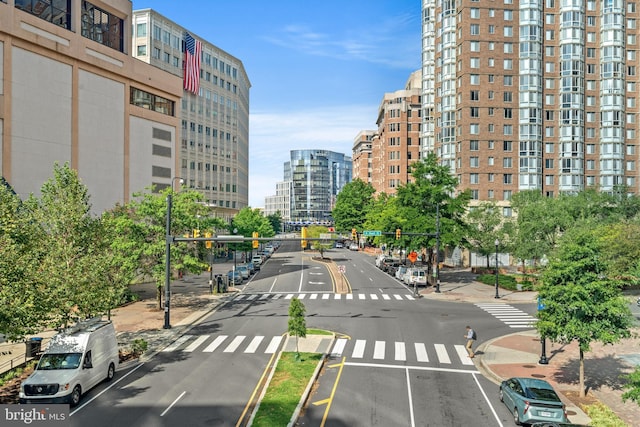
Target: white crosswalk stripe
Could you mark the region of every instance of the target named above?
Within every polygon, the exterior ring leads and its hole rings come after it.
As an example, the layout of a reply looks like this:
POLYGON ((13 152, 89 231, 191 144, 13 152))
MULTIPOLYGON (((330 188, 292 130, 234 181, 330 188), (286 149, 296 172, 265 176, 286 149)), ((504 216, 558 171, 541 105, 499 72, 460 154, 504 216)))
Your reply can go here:
POLYGON ((511 328, 532 328, 537 320, 536 318, 521 310, 505 303, 477 303, 476 306, 487 312, 510 327, 511 328))
MULTIPOLYGON (((473 361, 469 358, 463 345, 428 344, 423 342, 412 342, 337 338, 330 350, 331 357, 338 358, 345 356, 349 359, 395 362, 411 364, 425 364, 430 363, 451 366, 457 364, 473 366, 473 361)), ((241 335, 234 336, 224 335, 206 335, 184 335, 165 348, 163 352, 192 352, 212 353, 273 354, 280 350, 285 337, 284 335, 269 337, 262 335, 251 336, 241 335)))
POLYGON ((328 292, 324 293, 308 293, 301 292, 297 293, 272 293, 238 294, 234 299, 235 302, 243 302, 248 303, 256 301, 277 300, 281 299, 290 300, 294 298, 313 300, 317 300, 364 301, 377 301, 381 300, 388 301, 415 301, 416 299, 413 295, 408 293, 404 294, 386 294, 366 293, 344 294, 336 294, 328 292))

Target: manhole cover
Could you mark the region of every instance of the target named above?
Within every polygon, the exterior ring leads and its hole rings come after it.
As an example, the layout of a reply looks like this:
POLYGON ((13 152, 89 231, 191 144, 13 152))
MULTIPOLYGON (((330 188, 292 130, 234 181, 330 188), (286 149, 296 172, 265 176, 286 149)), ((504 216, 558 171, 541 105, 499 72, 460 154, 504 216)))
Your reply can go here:
POLYGON ((534 368, 537 366, 533 365, 523 365, 524 368, 534 368))
POLYGON ((532 374, 531 376, 535 378, 545 378, 546 376, 542 374, 532 374))

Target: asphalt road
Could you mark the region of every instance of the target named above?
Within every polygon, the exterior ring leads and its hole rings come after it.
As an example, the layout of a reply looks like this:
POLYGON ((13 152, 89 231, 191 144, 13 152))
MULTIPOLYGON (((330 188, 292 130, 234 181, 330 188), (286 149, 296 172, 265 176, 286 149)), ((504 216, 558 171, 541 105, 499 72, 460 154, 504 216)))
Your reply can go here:
POLYGON ((509 327, 473 304, 452 303, 413 298, 413 291, 376 268, 371 257, 344 249, 334 250, 329 255, 343 267, 353 292, 350 296, 333 294, 334 284, 326 266, 300 251, 295 243, 284 244, 250 281, 236 298, 213 312, 181 339, 147 362, 129 371, 119 372, 113 383, 102 385, 91 391, 74 411, 70 421, 72 426, 236 426, 247 420, 250 413, 249 403, 256 399, 257 388, 282 345, 287 326, 290 297, 299 296, 305 305, 307 327, 327 329, 338 333, 336 343, 299 425, 312 426, 410 426, 511 425, 511 415, 498 400, 496 386, 481 376, 464 351, 464 325, 471 324, 484 339, 509 333, 509 327))

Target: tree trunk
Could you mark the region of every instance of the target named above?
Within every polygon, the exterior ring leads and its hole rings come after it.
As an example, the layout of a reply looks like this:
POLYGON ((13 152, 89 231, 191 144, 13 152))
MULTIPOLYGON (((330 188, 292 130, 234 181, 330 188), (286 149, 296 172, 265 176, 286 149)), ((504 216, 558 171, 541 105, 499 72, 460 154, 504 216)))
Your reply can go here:
POLYGON ((161 310, 162 310, 162 294, 163 286, 157 286, 157 293, 158 309, 161 310))
POLYGON ((487 269, 491 268, 490 267, 490 257, 488 254, 486 257, 487 265, 487 269))
POLYGON ((579 370, 579 379, 580 393, 580 397, 584 397, 586 396, 586 392, 584 382, 584 354, 582 349, 580 348, 579 370))

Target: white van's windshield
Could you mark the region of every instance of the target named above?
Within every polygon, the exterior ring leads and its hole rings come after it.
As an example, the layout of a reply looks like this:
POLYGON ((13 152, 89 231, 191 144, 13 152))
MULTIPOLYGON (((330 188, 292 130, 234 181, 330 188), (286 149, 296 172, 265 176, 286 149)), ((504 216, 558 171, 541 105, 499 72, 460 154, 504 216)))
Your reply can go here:
POLYGON ((76 369, 79 367, 82 354, 80 353, 62 353, 60 354, 43 354, 38 365, 37 369, 41 370, 76 369))

